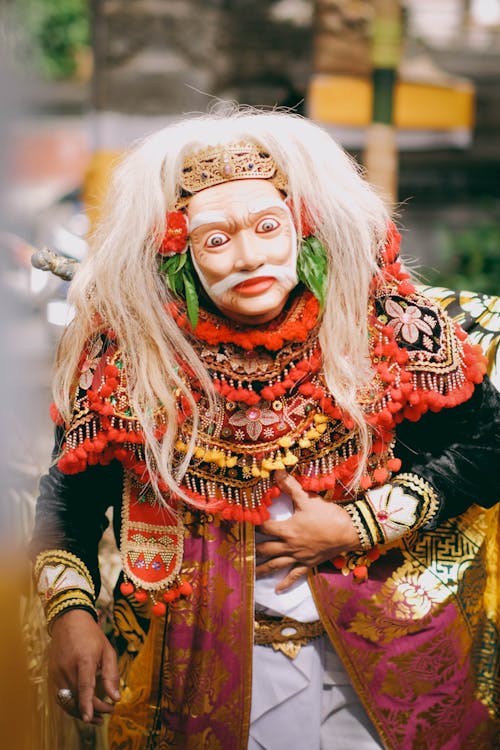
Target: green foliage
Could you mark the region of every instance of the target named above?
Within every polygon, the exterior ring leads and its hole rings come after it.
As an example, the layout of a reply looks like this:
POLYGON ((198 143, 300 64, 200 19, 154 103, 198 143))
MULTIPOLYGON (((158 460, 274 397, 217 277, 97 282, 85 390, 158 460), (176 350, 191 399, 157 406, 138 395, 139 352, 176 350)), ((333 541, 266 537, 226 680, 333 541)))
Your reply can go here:
POLYGON ((174 295, 186 301, 187 309, 187 315, 193 329, 195 328, 198 322, 199 312, 199 301, 195 278, 195 272, 190 253, 186 253, 173 255, 164 259, 160 266, 160 271, 165 274, 167 285, 174 295))
POLYGON ((322 309, 325 303, 327 275, 327 259, 325 249, 319 240, 315 236, 310 236, 302 241, 301 247, 298 258, 297 266, 298 278, 317 298, 322 309))
POLYGON ((88 0, 19 0, 19 12, 24 27, 31 43, 35 64, 46 78, 67 78, 73 76, 77 68, 76 53, 90 45, 90 28, 88 0))
POLYGON ((458 290, 466 290, 496 295, 500 295, 500 220, 493 219, 475 224, 465 229, 454 229, 447 227, 443 227, 440 232, 441 242, 441 256, 439 260, 439 270, 433 269, 421 269, 426 283, 442 286, 458 290))

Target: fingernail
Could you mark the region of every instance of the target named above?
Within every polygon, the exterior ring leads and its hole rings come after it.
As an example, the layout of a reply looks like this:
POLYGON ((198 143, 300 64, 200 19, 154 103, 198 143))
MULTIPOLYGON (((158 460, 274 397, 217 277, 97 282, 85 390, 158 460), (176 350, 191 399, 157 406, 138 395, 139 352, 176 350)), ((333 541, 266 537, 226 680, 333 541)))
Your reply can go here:
POLYGON ((82 720, 87 723, 89 722, 89 717, 87 713, 84 713, 82 716, 82 720))

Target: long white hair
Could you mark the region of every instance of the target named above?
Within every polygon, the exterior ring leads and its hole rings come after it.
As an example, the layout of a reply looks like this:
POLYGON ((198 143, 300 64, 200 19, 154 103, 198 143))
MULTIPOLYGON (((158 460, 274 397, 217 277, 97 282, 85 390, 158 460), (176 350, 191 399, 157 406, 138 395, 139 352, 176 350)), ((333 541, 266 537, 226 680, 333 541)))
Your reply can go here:
MULTIPOLYGON (((367 308, 370 284, 377 271, 377 254, 387 233, 388 214, 381 200, 362 177, 356 164, 323 130, 306 119, 288 113, 241 110, 233 113, 196 116, 181 120, 145 138, 128 153, 114 173, 103 217, 91 240, 91 253, 77 272, 68 296, 76 311, 75 319, 65 332, 59 348, 54 381, 54 399, 65 421, 70 419, 72 390, 81 352, 95 327, 96 312, 115 333, 126 358, 130 404, 143 428, 146 441, 146 458, 155 485, 155 468, 171 490, 182 495, 178 485, 187 468, 196 439, 199 420, 198 407, 175 365, 179 355, 192 369, 208 397, 211 410, 216 411, 216 397, 208 375, 190 343, 164 308, 171 298, 157 265, 158 238, 164 229, 166 212, 175 208, 184 156, 206 146, 251 140, 268 150, 288 179, 288 194, 298 215, 301 204, 306 206, 317 236, 327 249, 329 266, 327 298, 319 336, 324 360, 324 373, 328 387, 340 407, 350 414, 359 431, 362 456, 367 457, 370 437, 356 394, 373 377, 368 354, 367 308), (177 430, 175 389, 182 391, 191 405, 193 417, 192 440, 184 461, 175 467, 173 453, 177 430), (162 403, 170 427, 162 441, 157 441, 152 414, 162 403)), ((300 215, 294 216, 300 238, 300 215)))

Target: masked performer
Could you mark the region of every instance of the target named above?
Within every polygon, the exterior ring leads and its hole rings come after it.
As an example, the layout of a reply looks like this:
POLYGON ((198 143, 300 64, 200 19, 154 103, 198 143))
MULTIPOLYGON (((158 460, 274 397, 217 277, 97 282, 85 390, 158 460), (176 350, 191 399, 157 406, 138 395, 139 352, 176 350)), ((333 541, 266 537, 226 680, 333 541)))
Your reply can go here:
POLYGON ((484 357, 443 310, 416 290, 398 260, 399 236, 380 200, 341 149, 319 127, 293 115, 248 113, 183 120, 145 139, 120 164, 90 256, 76 274, 70 297, 77 314, 61 341, 55 378, 57 440, 54 465, 42 480, 34 542, 35 572, 52 636, 51 671, 54 690, 66 711, 97 723, 110 711, 109 747, 133 750, 170 747, 223 750, 355 747, 392 749, 492 747, 499 726, 496 597, 497 452, 498 396, 485 374, 484 357), (95 599, 100 583, 96 550, 111 506, 124 570, 116 592, 114 644, 120 656, 120 693, 115 652, 96 623, 95 599), (93 690, 98 671, 102 673, 103 693, 93 690))

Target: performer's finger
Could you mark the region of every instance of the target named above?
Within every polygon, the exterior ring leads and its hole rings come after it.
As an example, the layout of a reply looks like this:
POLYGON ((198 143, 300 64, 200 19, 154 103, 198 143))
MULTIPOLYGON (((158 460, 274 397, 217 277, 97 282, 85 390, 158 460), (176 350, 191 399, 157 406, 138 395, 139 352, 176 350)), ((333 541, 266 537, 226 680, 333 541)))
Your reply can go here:
POLYGON ((295 477, 283 470, 276 470, 273 474, 273 478, 278 488, 291 497, 291 498, 296 505, 300 507, 303 502, 307 501, 308 495, 302 487, 295 477))
POLYGON ((276 587, 275 591, 279 594, 287 590, 295 583, 301 578, 307 575, 309 570, 308 566, 296 565, 292 569, 282 580, 276 587))
POLYGON ((285 556, 272 558, 256 566, 256 577, 259 578, 271 574, 296 562, 293 557, 285 556))
POLYGON ((258 530, 262 533, 267 535, 271 537, 275 537, 282 538, 283 530, 283 523, 287 523, 282 521, 269 520, 264 522, 258 526, 258 530))
POLYGON ((94 696, 93 702, 94 710, 94 718, 98 714, 104 714, 113 713, 114 709, 114 703, 109 699, 102 699, 94 696))
POLYGON ((270 541, 264 541, 256 545, 256 553, 258 558, 271 558, 283 555, 290 554, 291 551, 289 546, 286 542, 275 540, 270 541))
POLYGON ((95 691, 96 678, 95 675, 96 667, 92 660, 88 659, 80 662, 78 666, 78 703, 81 716, 84 722, 91 722, 93 718, 93 702, 95 691))
POLYGON ((115 702, 120 700, 119 682, 120 678, 116 654, 115 650, 110 646, 104 649, 102 658, 101 679, 103 691, 98 692, 103 693, 115 702))

